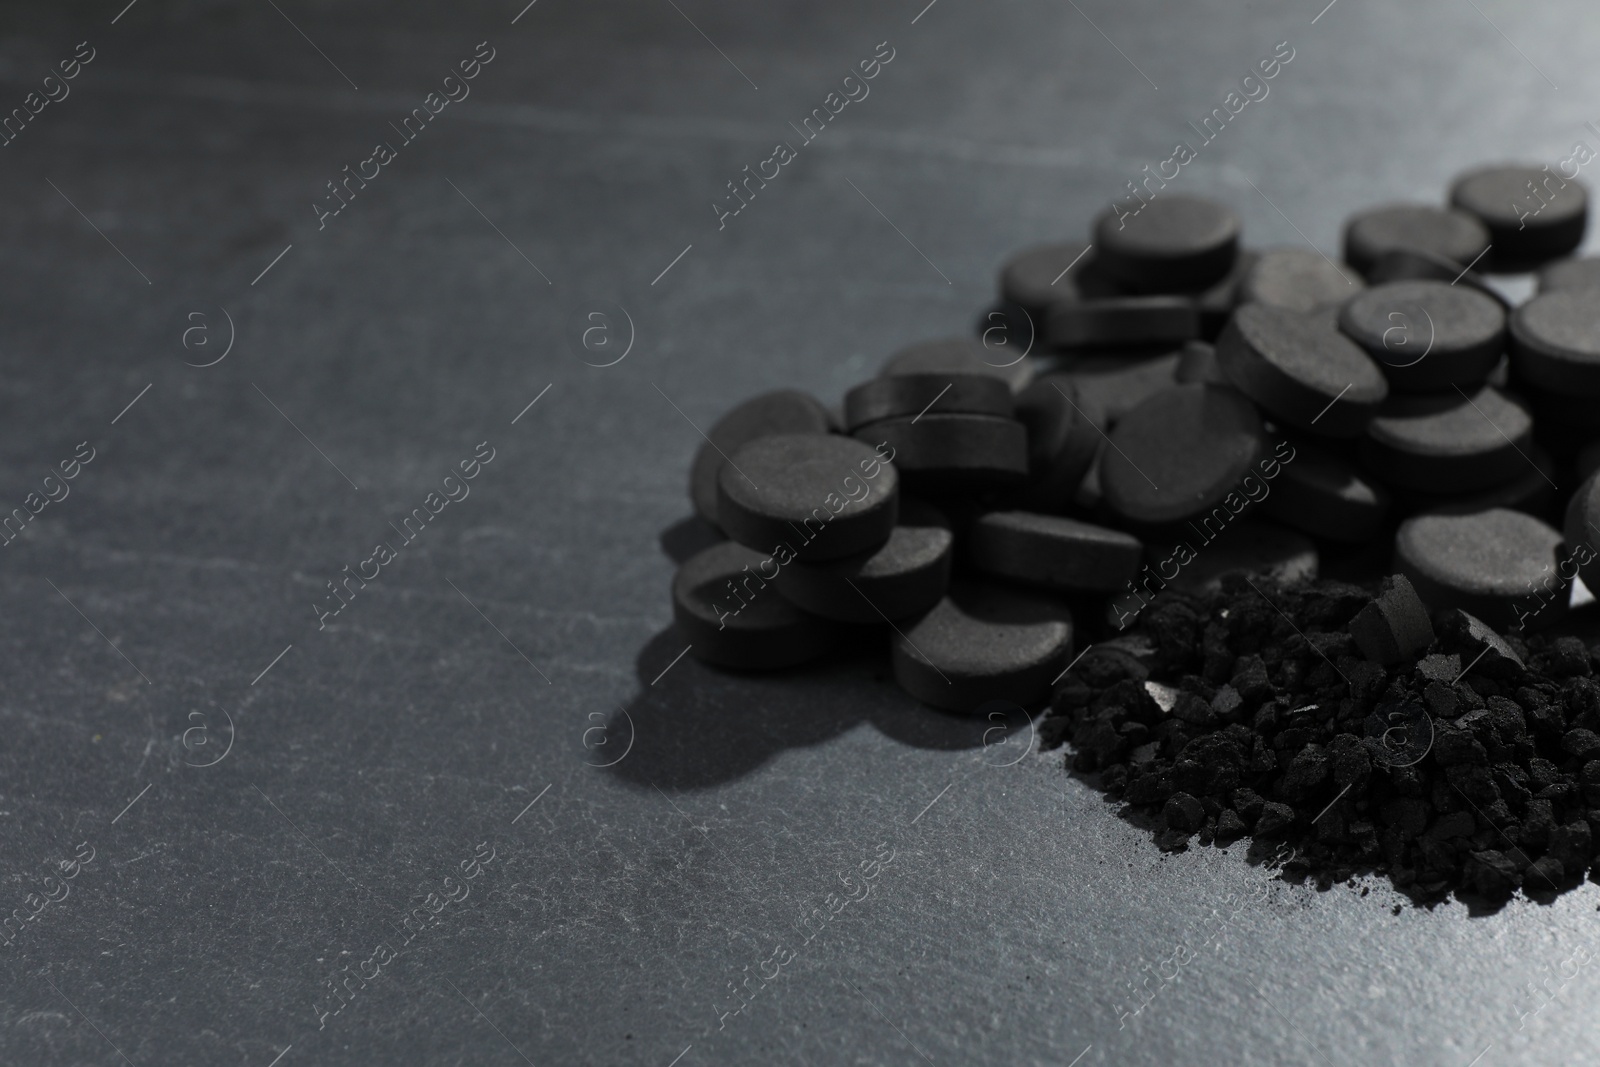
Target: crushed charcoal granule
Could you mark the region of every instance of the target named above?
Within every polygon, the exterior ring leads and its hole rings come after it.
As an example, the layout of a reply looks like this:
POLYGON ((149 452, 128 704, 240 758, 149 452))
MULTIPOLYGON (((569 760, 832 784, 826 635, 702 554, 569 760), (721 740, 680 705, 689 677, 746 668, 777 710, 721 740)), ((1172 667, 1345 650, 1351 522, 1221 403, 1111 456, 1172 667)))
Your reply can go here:
POLYGON ((1598 652, 1576 637, 1503 637, 1460 610, 1438 612, 1433 642, 1386 666, 1364 657, 1350 624, 1373 603, 1378 590, 1329 580, 1285 585, 1229 576, 1213 594, 1163 591, 1127 632, 1091 648, 1056 686, 1050 711, 1038 726, 1045 749, 1067 745, 1066 766, 1096 784, 1167 851, 1247 839, 1251 860, 1273 859, 1283 874, 1327 888, 1361 874, 1380 874, 1418 903, 1431 904, 1453 895, 1479 906, 1498 906, 1518 890, 1538 899, 1574 888, 1600 863, 1600 684, 1594 677, 1598 652))

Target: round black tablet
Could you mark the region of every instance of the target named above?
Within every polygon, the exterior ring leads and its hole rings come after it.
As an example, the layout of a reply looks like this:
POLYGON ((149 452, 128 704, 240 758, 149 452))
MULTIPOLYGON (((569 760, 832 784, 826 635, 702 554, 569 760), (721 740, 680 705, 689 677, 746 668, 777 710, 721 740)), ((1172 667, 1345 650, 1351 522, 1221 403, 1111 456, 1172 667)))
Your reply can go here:
POLYGON ((1058 302, 1113 295, 1118 287, 1100 274, 1095 267, 1095 258, 1086 243, 1077 240, 1030 247, 1015 255, 1003 265, 1000 274, 1000 296, 1002 301, 1017 304, 1041 322, 1048 308, 1058 302))
POLYGON ((1175 194, 1154 199, 1132 214, 1120 214, 1114 206, 1100 215, 1095 224, 1094 241, 1099 269, 1112 279, 1139 292, 1182 292, 1202 289, 1224 278, 1234 264, 1241 227, 1239 218, 1231 209, 1214 201, 1175 194))
POLYGON ((1422 391, 1450 390, 1452 386, 1472 387, 1484 381, 1500 359, 1506 342, 1506 315, 1502 304, 1477 290, 1436 281, 1396 281, 1374 286, 1345 303, 1340 312, 1340 328, 1379 362, 1390 385, 1397 390, 1422 391))
POLYGON ((1270 484, 1270 495, 1262 502, 1263 511, 1275 519, 1317 537, 1356 543, 1367 540, 1379 533, 1392 503, 1388 491, 1337 454, 1313 441, 1297 440, 1292 443, 1292 458, 1278 465, 1276 478, 1270 484))
POLYGON ((1508 312, 1511 306, 1509 301, 1474 269, 1465 269, 1453 260, 1439 254, 1413 249, 1395 249, 1380 255, 1372 267, 1364 272, 1368 285, 1379 285, 1387 282, 1432 280, 1474 289, 1494 299, 1508 312))
POLYGON ((1514 371, 1532 384, 1554 392, 1587 397, 1600 397, 1600 302, 1595 293, 1584 290, 1566 290, 1539 294, 1522 305, 1512 314, 1510 330, 1514 371))
POLYGON ((1600 290, 1600 257, 1590 257, 1565 259, 1546 265, 1537 273, 1537 292, 1544 293, 1565 290, 1600 290))
POLYGON ((1199 384, 1172 386, 1149 397, 1119 420, 1100 459, 1100 477, 1106 505, 1117 515, 1130 522, 1153 525, 1180 521, 1220 505, 1264 454, 1265 440, 1260 419, 1250 402, 1231 389, 1199 384))
POLYGON ((1023 497, 1033 506, 1052 511, 1064 511, 1096 457, 1102 437, 1084 409, 1075 381, 1065 376, 1052 374, 1038 378, 1016 398, 1016 415, 1026 428, 1029 453, 1029 482, 1023 497))
POLYGON ((833 643, 834 631, 821 620, 798 609, 768 585, 777 566, 774 559, 732 542, 721 542, 693 556, 678 569, 671 585, 675 621, 690 642, 690 652, 700 660, 727 667, 755 670, 780 668, 804 662, 824 653, 833 643))
POLYGON ((1137 348, 1158 345, 1175 345, 1200 335, 1200 311, 1195 302, 1186 296, 1159 295, 1115 297, 1059 303, 1049 308, 1043 333, 1050 346, 1064 350, 1137 348))
POLYGON ((1534 422, 1524 407, 1489 385, 1470 393, 1398 394, 1386 402, 1371 422, 1361 446, 1362 461, 1367 470, 1390 485, 1430 493, 1468 493, 1492 487, 1518 476, 1527 464, 1534 422))
POLYGON ((1027 708, 1048 698, 1051 683, 1071 662, 1073 627, 1068 607, 1049 596, 979 583, 956 582, 940 602, 912 625, 903 627, 892 639, 892 662, 895 679, 906 692, 927 704, 946 710, 968 712, 991 700, 1007 700, 1027 708))
POLYGON ((1315 250, 1292 247, 1271 249, 1259 255, 1243 282, 1239 296, 1239 303, 1256 303, 1295 311, 1308 312, 1327 305, 1339 303, 1360 292, 1364 285, 1361 274, 1352 267, 1335 264, 1315 250))
POLYGON ((967 551, 972 564, 983 572, 1023 584, 1056 590, 1100 592, 1119 590, 1139 573, 1144 545, 1128 533, 1063 517, 1019 511, 998 511, 985 514, 973 523, 967 535, 967 551))
POLYGON ((1329 437, 1357 437, 1389 391, 1382 371, 1361 348, 1338 331, 1329 316, 1249 304, 1238 309, 1217 343, 1217 356, 1223 371, 1238 389, 1288 426, 1329 437))
POLYGON ((1365 657, 1384 666, 1411 661, 1434 644, 1436 637, 1427 608, 1408 579, 1401 573, 1382 578, 1379 595, 1365 605, 1348 623, 1347 630, 1365 657))
POLYGON ((1177 352, 1151 357, 1121 356, 1078 356, 1067 360, 1059 374, 1077 386, 1077 403, 1093 424, 1103 429, 1109 429, 1127 412, 1153 394, 1176 383, 1175 373, 1182 356, 1177 352))
POLYGON ((1551 172, 1548 167, 1504 165, 1480 168, 1461 175, 1451 184, 1450 205, 1476 217, 1487 229, 1493 246, 1488 258, 1497 270, 1525 269, 1571 252, 1581 244, 1587 221, 1587 192, 1582 183, 1551 172))
POLYGON ((1025 386, 1032 375, 1033 368, 1027 358, 1019 359, 1007 344, 1001 352, 991 352, 979 339, 958 337, 916 343, 898 350, 880 368, 879 377, 907 374, 929 374, 966 373, 985 374, 1003 379, 1015 392, 1025 386))
POLYGON ((999 378, 989 375, 952 373, 948 374, 908 374, 872 379, 851 389, 844 397, 844 417, 849 432, 873 422, 903 416, 917 417, 929 414, 984 414, 1009 418, 1014 412, 1013 395, 1008 385, 999 378))
POLYGON ((1509 355, 1503 353, 1485 380, 1489 384, 1501 389, 1508 389, 1510 377, 1509 373, 1510 363, 1509 355))
POLYGON ((736 542, 770 553, 785 563, 784 547, 797 558, 810 561, 837 558, 874 548, 885 542, 896 524, 900 477, 887 451, 881 453, 849 437, 787 434, 758 438, 737 451, 719 476, 718 512, 724 529, 736 542))
POLYGON ((1365 274, 1383 253, 1398 249, 1413 250, 1444 256, 1466 269, 1489 247, 1490 239, 1487 229, 1473 216, 1458 210, 1411 204, 1394 204, 1375 208, 1356 214, 1346 224, 1343 241, 1343 259, 1365 274))
POLYGON ((1019 483, 1028 478, 1029 462, 1027 434, 1023 424, 1015 419, 981 415, 929 414, 918 419, 907 417, 883 420, 864 426, 854 433, 858 440, 879 448, 881 453, 892 458, 896 468, 925 488, 960 487, 982 482, 1019 483))
POLYGON ((1201 518, 1179 530, 1186 537, 1182 543, 1193 551, 1192 558, 1173 547, 1165 548, 1157 541, 1148 553, 1153 571, 1163 578, 1179 564, 1168 584, 1177 589, 1197 594, 1217 591, 1227 574, 1255 574, 1282 586, 1316 579, 1321 562, 1315 544, 1304 535, 1271 522, 1248 518, 1235 521, 1217 533, 1213 524, 1201 518))
POLYGON ((1600 472, 1589 474, 1569 500, 1564 519, 1564 532, 1566 551, 1571 554, 1583 583, 1592 590, 1600 589, 1600 472))
POLYGON ((1174 373, 1175 380, 1179 383, 1196 382, 1232 386, 1217 361, 1215 345, 1202 341, 1190 341, 1185 344, 1179 353, 1179 361, 1174 373))
POLYGON ((1417 516, 1401 524, 1395 539, 1395 567, 1408 578, 1432 613, 1455 607, 1475 615, 1502 633, 1518 632, 1521 621, 1537 613, 1541 624, 1551 621, 1565 610, 1566 600, 1559 597, 1547 607, 1532 591, 1555 572, 1562 534, 1533 516, 1503 508, 1471 514, 1417 516))
POLYGON ((1463 494, 1416 491, 1397 487, 1393 491, 1393 515, 1405 517, 1425 513, 1446 513, 1455 514, 1479 512, 1495 508, 1503 508, 1539 515, 1548 514, 1556 494, 1556 466, 1550 455, 1535 443, 1524 449, 1529 460, 1509 479, 1488 488, 1463 494))
POLYGON ((913 498, 901 497, 898 522, 884 545, 863 553, 821 563, 791 562, 778 569, 774 583, 778 591, 794 605, 821 617, 847 623, 876 624, 911 616, 930 609, 947 591, 955 538, 945 517, 933 507, 913 498))
POLYGON ((1208 341, 1214 340, 1241 299, 1243 283, 1259 257, 1257 252, 1247 249, 1239 249, 1229 273, 1205 289, 1191 294, 1199 315, 1200 337, 1208 341))
POLYGON ((1103 440, 1101 448, 1097 450, 1096 461, 1090 467, 1072 497, 1072 505, 1083 512, 1097 513, 1101 511, 1104 501, 1104 496, 1101 482, 1099 457, 1110 442, 1103 440))
POLYGON ((696 513, 707 521, 717 525, 717 479, 729 456, 745 444, 758 437, 781 433, 800 434, 826 434, 830 432, 830 417, 825 407, 809 394, 794 390, 778 390, 750 398, 723 415, 713 426, 697 452, 691 467, 689 493, 696 513))
POLYGON ((1395 248, 1380 254, 1370 268, 1363 272, 1370 286, 1395 281, 1418 280, 1431 280, 1449 283, 1470 278, 1482 283, 1481 277, 1470 271, 1463 273, 1463 266, 1449 257, 1425 250, 1406 248, 1395 248))

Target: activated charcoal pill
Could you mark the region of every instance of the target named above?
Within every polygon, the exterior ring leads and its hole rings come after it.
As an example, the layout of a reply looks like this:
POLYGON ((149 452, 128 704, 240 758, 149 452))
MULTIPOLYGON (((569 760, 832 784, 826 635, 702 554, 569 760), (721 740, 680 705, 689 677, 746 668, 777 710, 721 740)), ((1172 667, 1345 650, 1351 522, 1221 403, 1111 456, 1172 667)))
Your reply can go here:
POLYGON ((892 660, 895 679, 912 697, 945 710, 968 712, 991 700, 1005 700, 1030 708, 1046 698, 1051 683, 1070 662, 1074 629, 1067 606, 1048 596, 981 583, 957 582, 933 609, 892 638, 892 660))
POLYGON ((1576 568, 1583 581, 1591 590, 1600 589, 1600 470, 1589 475, 1572 495, 1565 512, 1564 529, 1566 547, 1574 562, 1567 564, 1567 574, 1576 568))
POLYGON ((1123 212, 1114 207, 1101 214, 1095 225, 1095 248, 1099 269, 1108 277, 1141 293, 1167 293, 1200 290, 1221 280, 1230 272, 1237 254, 1241 224, 1237 214, 1222 204, 1201 198, 1175 195, 1155 199, 1132 212, 1123 212))
POLYGON ((1239 308, 1216 344, 1218 360, 1223 372, 1239 390, 1285 424, 1305 432, 1331 437, 1357 437, 1389 391, 1383 372, 1361 348, 1337 330, 1328 316, 1251 304, 1239 308))
POLYGON ((1174 346, 1201 335, 1200 310, 1193 300, 1183 296, 1156 295, 1109 297, 1056 304, 1047 311, 1044 334, 1049 345, 1059 350, 1101 350, 1174 346))
POLYGON ((1239 296, 1241 303, 1255 303, 1303 312, 1341 303, 1360 292, 1364 286, 1360 273, 1353 267, 1334 264, 1317 251, 1296 247, 1271 249, 1261 254, 1244 280, 1239 296))
POLYGON ((1018 511, 1001 511, 985 514, 973 524, 968 534, 969 553, 974 566, 991 575, 1056 591, 1118 591, 1139 572, 1144 547, 1138 539, 1126 533, 1069 518, 1018 511))
POLYGON ((1051 307, 1058 303, 1119 294, 1120 288, 1098 273, 1090 246, 1083 242, 1069 241, 1031 247, 1017 254, 1003 266, 1000 275, 1000 294, 1002 301, 1017 305, 1040 322, 1051 307))
POLYGON ((1484 381, 1500 360, 1506 344, 1506 313, 1500 302, 1472 288, 1433 281, 1399 281, 1374 286, 1343 304, 1339 318, 1340 328, 1379 363, 1392 389, 1417 392, 1450 391, 1454 386, 1473 387, 1484 381))
POLYGON ((1584 290, 1600 290, 1600 257, 1585 257, 1559 260, 1544 267, 1538 273, 1538 293, 1544 293, 1571 289, 1584 290))
POLYGON ((1365 468, 1390 485, 1431 494, 1468 493, 1489 489, 1529 472, 1533 419, 1521 404, 1487 384, 1470 393, 1398 394, 1385 403, 1369 426, 1360 451, 1365 468))
POLYGON ((859 554, 817 563, 794 561, 777 569, 774 585, 785 598, 805 611, 835 621, 860 624, 878 624, 911 616, 930 609, 947 591, 955 541, 947 519, 933 507, 912 498, 901 497, 898 521, 884 545, 859 554))
POLYGON ((1132 523, 1153 525, 1176 522, 1203 513, 1220 504, 1263 455, 1267 447, 1260 419, 1251 403, 1231 389, 1201 384, 1171 386, 1149 397, 1119 420, 1102 455, 1099 472, 1106 503, 1114 514, 1132 523))
POLYGON ((1387 489, 1332 450, 1308 441, 1296 441, 1292 447, 1293 461, 1282 464, 1270 494, 1262 504, 1264 511, 1275 519, 1315 536, 1343 542, 1364 542, 1379 534, 1392 502, 1387 489))
POLYGON ((1554 393, 1586 398, 1600 398, 1600 302, 1591 290, 1573 289, 1539 294, 1516 309, 1511 318, 1513 369, 1529 383, 1554 393))
POLYGON ((1343 259, 1365 274, 1385 252, 1397 250, 1414 250, 1446 257, 1463 269, 1474 263, 1488 248, 1491 240, 1488 230, 1477 218, 1463 211, 1416 204, 1393 204, 1359 212, 1348 221, 1344 232, 1343 259))
POLYGON ((844 397, 844 416, 847 432, 853 432, 865 425, 888 418, 920 416, 930 414, 979 414, 1009 417, 1014 413, 1012 392, 1003 380, 990 374, 953 373, 909 373, 872 379, 851 389, 844 397))
POLYGON ((690 497, 697 513, 708 522, 718 525, 717 504, 717 479, 726 464, 727 457, 754 438, 775 434, 827 434, 830 430, 830 418, 823 405, 808 394, 794 390, 779 390, 756 396, 738 405, 715 423, 695 456, 690 472, 690 497))
POLYGON ((1488 257, 1497 270, 1525 270, 1572 252, 1581 244, 1587 224, 1587 194, 1583 183, 1552 173, 1548 167, 1501 165, 1476 169, 1457 178, 1450 189, 1450 205, 1476 217, 1487 228, 1493 246, 1488 257))
POLYGON ((1025 426, 1015 419, 984 415, 930 414, 918 418, 904 417, 873 422, 855 431, 855 438, 876 445, 884 455, 892 457, 898 469, 924 489, 944 491, 981 484, 1019 483, 1027 479, 1029 468, 1028 443, 1025 426))
POLYGON ((675 622, 691 643, 691 654, 706 662, 737 669, 760 670, 791 666, 821 656, 834 642, 834 631, 820 619, 796 608, 771 587, 770 574, 777 572, 774 559, 733 542, 721 542, 690 558, 678 569, 671 586, 675 622))
POLYGON ((899 475, 886 454, 851 438, 816 435, 777 435, 755 439, 732 455, 719 477, 718 515, 724 530, 738 543, 782 558, 786 551, 798 559, 813 561, 843 557, 882 545, 889 537, 898 517, 899 475))
POLYGON ((980 340, 974 338, 956 337, 915 343, 900 349, 887 360, 880 370, 880 377, 908 374, 933 374, 968 373, 989 375, 1005 381, 1013 391, 1021 389, 1032 376, 1032 368, 1028 361, 1000 357, 990 352, 980 340))
POLYGON ((1417 516, 1402 524, 1395 538, 1395 563, 1433 613, 1453 607, 1473 614, 1497 629, 1513 633, 1536 618, 1540 624, 1551 622, 1565 611, 1565 597, 1546 604, 1535 592, 1555 567, 1562 534, 1530 515, 1501 508, 1472 514, 1440 514, 1417 516))
POLYGON ((1016 416, 1025 426, 1028 444, 1029 482, 1021 497, 1031 506, 1047 512, 1064 512, 1096 458, 1103 438, 1085 410, 1076 384, 1072 379, 1059 375, 1046 375, 1036 380, 1016 397, 1016 416))

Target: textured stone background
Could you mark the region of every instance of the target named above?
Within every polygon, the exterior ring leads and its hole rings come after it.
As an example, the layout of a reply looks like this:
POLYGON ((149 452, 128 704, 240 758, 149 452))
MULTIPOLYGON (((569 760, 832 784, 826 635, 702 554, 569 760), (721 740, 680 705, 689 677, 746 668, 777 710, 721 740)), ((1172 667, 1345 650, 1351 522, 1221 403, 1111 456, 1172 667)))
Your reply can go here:
POLYGON ((1036 1064, 1581 1062, 1600 1054, 1593 1017, 1598 888, 1476 919, 1459 906, 1392 914, 1392 892, 1272 886, 1233 849, 1164 857, 1090 790, 1011 732, 917 708, 869 656, 782 678, 730 677, 681 659, 666 597, 697 431, 746 394, 792 384, 832 401, 902 342, 970 329, 1007 252, 1033 240, 1072 235, 1284 39, 1296 58, 1179 180, 1240 210, 1252 245, 1310 242, 1333 252, 1342 216, 1379 199, 1438 199, 1455 170, 1501 156, 1554 163, 1600 119, 1600 20, 1579 0, 1524 6, 1505 0, 1303 3, 922 2, 734 5, 691 0, 608 3, 484 3, 170 2, 94 2, 0 10, 0 110, 10 110, 84 39, 97 57, 0 155, 0 506, 15 508, 85 439, 97 457, 0 558, 0 908, 28 911, 57 863, 86 841, 95 857, 0 955, 0 1061, 15 1064, 1036 1064), (884 40, 896 53, 870 89, 720 233, 710 205, 884 40), (311 203, 485 39, 497 58, 347 209, 319 232, 311 203), (321 631, 312 604, 483 440, 496 458, 392 565, 321 631), (635 343, 614 367, 585 366, 576 339, 589 310, 625 308, 635 343), (339 1014, 318 1019, 328 981, 382 945, 397 952, 339 1014), (458 885, 479 842, 496 857, 406 945, 405 912, 458 885), (1184 942, 1198 955, 1136 1016, 1133 990, 1184 942), (1529 982, 1562 992, 1540 1011, 1529 982))

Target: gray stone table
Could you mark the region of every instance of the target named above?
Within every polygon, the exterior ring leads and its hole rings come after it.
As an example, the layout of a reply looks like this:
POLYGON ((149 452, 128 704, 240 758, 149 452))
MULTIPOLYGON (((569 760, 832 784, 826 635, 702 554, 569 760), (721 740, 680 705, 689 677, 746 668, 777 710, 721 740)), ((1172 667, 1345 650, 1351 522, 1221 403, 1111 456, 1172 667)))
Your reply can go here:
POLYGON ((1458 905, 1416 911, 1378 882, 1320 893, 1275 882, 1234 848, 1165 857, 1052 754, 1025 753, 1026 735, 924 710, 897 690, 874 654, 777 677, 732 677, 698 665, 669 624, 670 556, 692 547, 685 473, 702 429, 744 395, 794 385, 832 402, 903 342, 971 329, 1007 253, 1031 241, 1073 236, 1280 46, 1294 57, 1173 182, 1237 206, 1251 243, 1336 245, 1342 216, 1381 199, 1438 199, 1453 172, 1485 159, 1561 160, 1600 117, 1600 19, 1580 1, 1128 3, 1021 0, 736 5, 687 0, 341 3, 301 0, 98 0, 0 11, 0 114, 25 108, 0 156, 0 510, 42 508, 0 555, 0 906, 34 916, 0 953, 0 1061, 9 1064, 1082 1064, 1496 1064, 1594 1061, 1598 888, 1477 918, 1458 905), (874 54, 890 58, 811 142, 795 129, 874 54), (737 216, 727 188, 782 142, 801 143, 737 216), (341 600, 328 583, 376 567, 341 600))

